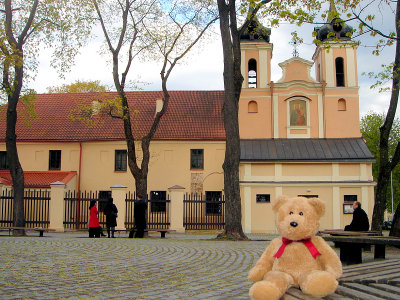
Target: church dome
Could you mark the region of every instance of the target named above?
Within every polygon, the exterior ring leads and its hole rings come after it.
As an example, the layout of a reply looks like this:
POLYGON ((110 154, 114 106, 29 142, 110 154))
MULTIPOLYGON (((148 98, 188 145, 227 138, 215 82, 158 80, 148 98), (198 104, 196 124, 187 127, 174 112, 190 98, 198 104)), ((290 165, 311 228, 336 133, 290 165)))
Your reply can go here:
POLYGON ((339 18, 335 18, 328 24, 326 24, 321 27, 316 27, 315 30, 317 33, 316 38, 321 41, 331 40, 335 38, 337 38, 341 40, 349 40, 351 39, 351 35, 354 29, 339 18))
POLYGON ((267 42, 268 44, 270 41, 271 29, 263 26, 258 20, 255 16, 250 22, 247 27, 243 32, 240 37, 241 42, 242 41, 251 40, 263 40, 267 42))

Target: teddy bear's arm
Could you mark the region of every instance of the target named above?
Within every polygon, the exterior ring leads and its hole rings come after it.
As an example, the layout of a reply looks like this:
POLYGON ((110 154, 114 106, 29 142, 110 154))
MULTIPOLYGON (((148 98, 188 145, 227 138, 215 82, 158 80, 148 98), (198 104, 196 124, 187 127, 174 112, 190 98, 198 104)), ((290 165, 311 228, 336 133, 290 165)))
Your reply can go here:
POLYGON ((261 256, 255 265, 249 272, 248 278, 249 280, 254 282, 262 280, 265 274, 270 271, 272 270, 274 259, 273 255, 274 256, 277 250, 277 243, 281 243, 281 241, 277 239, 274 239, 261 256))
POLYGON ((338 256, 332 248, 327 244, 323 238, 316 236, 314 237, 313 238, 313 242, 321 254, 322 255, 318 256, 319 259, 324 270, 334 275, 336 277, 334 278, 339 278, 342 274, 342 265, 338 256))

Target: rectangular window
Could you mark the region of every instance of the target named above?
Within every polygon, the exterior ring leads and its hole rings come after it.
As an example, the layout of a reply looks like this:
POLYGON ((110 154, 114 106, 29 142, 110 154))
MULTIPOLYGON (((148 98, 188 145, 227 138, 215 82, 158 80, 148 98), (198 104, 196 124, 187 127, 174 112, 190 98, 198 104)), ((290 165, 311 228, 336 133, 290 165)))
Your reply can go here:
POLYGON ((127 150, 115 150, 115 171, 126 171, 127 169, 127 150))
POLYGON ((61 150, 50 150, 49 153, 49 170, 60 170, 61 168, 61 150))
POLYGON ((5 151, 0 151, 0 169, 5 170, 5 169, 9 169, 7 156, 7 152, 5 151))
POLYGON ((344 195, 344 202, 347 203, 351 203, 351 204, 355 201, 357 201, 357 195, 344 195))
POLYGON ((320 196, 318 195, 298 195, 298 197, 313 198, 317 198, 320 196))
POLYGON ((151 212, 166 212, 166 191, 151 191, 150 194, 151 212))
POLYGON ((257 194, 256 197, 256 202, 259 203, 270 203, 270 194, 257 194))
POLYGON ((222 192, 218 191, 206 191, 206 214, 214 214, 220 215, 222 212, 222 205, 221 201, 222 197, 222 192))
POLYGON ((203 149, 191 149, 191 169, 203 169, 204 167, 204 153, 203 149))

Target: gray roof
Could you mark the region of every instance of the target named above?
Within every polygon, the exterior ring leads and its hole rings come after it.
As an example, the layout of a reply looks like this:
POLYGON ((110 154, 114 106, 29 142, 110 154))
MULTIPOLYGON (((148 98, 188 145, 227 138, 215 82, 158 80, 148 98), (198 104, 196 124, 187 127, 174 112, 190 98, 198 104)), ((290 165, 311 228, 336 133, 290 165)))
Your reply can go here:
POLYGON ((332 138, 322 139, 316 138, 306 139, 241 139, 241 161, 366 161, 373 162, 375 159, 362 138, 332 138))

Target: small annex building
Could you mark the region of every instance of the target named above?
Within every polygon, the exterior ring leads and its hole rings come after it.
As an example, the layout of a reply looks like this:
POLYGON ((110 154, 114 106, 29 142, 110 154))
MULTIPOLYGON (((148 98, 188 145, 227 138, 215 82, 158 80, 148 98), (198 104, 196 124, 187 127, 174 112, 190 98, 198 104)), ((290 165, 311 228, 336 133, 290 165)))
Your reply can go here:
MULTIPOLYGON (((241 143, 240 184, 241 190, 243 226, 245 233, 275 232, 274 217, 270 201, 279 195, 317 197, 326 201, 326 212, 321 221, 321 228, 342 228, 352 220, 348 207, 355 200, 360 201, 371 218, 374 201, 374 185, 372 173, 374 158, 361 137, 359 122, 359 91, 357 69, 357 46, 347 35, 349 25, 336 26, 334 20, 318 29, 317 38, 329 45, 317 45, 312 62, 295 56, 279 64, 282 69, 282 78, 276 82, 271 81, 271 60, 274 46, 270 42, 271 31, 254 20, 241 37, 242 73, 245 78, 239 103, 239 120, 241 143), (329 32, 333 33, 339 40, 329 41, 329 32), (315 64, 315 78, 309 73, 315 64)), ((24 124, 24 115, 20 114, 17 126, 18 149, 23 171, 47 180, 64 181, 74 190, 106 192, 114 185, 120 184, 134 191, 134 180, 128 169, 122 121, 96 110, 96 102, 117 97, 116 92, 98 93, 38 94, 35 103, 36 119, 28 126, 24 124), (91 122, 83 122, 74 117, 74 111, 82 106, 93 107, 89 112, 91 122)), ((169 105, 150 147, 151 153, 148 181, 149 195, 166 193, 169 187, 179 185, 189 193, 201 193, 215 197, 223 192, 223 164, 226 140, 221 110, 224 99, 224 91, 171 91, 169 105)), ((162 102, 162 91, 127 92, 132 114, 133 133, 139 138, 145 134, 162 102)), ((5 140, 5 118, 0 119, 0 181, 5 185, 11 184, 7 168, 5 140)))

